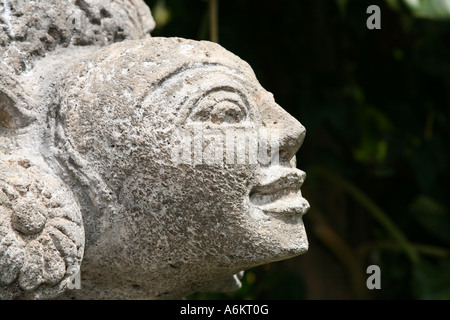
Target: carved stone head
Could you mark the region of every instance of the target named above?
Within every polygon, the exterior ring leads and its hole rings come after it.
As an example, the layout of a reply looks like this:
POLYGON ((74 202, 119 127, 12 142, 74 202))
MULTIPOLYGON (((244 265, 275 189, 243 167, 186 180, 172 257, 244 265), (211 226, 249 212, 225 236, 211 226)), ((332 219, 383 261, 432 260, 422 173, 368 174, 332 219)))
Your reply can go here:
POLYGON ((110 45, 60 48, 45 58, 35 61, 33 70, 23 76, 22 83, 35 88, 27 95, 34 104, 31 114, 9 106, 8 118, 30 119, 21 129, 4 128, 1 133, 16 141, 16 147, 4 143, 10 152, 2 153, 0 164, 0 297, 53 298, 65 291, 62 297, 87 298, 177 298, 201 290, 233 290, 239 287, 238 273, 251 267, 292 257, 307 251, 308 244, 302 218, 309 206, 299 190, 306 174, 296 168, 295 155, 304 139, 305 128, 275 103, 273 96, 261 87, 249 65, 217 44, 176 38, 147 38, 124 41, 110 45), (81 275, 81 289, 73 288, 73 280, 81 275))

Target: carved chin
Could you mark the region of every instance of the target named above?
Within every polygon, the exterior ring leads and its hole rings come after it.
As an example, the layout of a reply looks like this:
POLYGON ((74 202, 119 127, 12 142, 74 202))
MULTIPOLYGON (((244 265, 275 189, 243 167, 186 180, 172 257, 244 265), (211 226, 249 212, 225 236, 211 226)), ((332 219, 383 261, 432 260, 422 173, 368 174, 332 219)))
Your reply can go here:
POLYGON ((253 241, 259 245, 254 252, 255 258, 267 262, 277 261, 305 253, 308 249, 308 240, 302 217, 302 215, 296 214, 288 214, 270 213, 264 212, 259 209, 251 210, 252 222, 248 225, 254 235, 253 241))

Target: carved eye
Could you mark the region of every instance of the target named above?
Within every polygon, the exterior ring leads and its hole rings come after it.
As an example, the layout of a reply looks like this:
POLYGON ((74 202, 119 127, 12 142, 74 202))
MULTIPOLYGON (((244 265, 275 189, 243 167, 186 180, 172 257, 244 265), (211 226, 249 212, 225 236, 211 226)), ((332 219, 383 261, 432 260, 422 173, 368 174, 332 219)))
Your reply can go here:
POLYGON ((209 94, 201 99, 193 109, 188 119, 188 122, 210 122, 216 124, 238 124, 244 122, 247 118, 247 110, 240 96, 236 92, 222 91, 218 91, 209 94))

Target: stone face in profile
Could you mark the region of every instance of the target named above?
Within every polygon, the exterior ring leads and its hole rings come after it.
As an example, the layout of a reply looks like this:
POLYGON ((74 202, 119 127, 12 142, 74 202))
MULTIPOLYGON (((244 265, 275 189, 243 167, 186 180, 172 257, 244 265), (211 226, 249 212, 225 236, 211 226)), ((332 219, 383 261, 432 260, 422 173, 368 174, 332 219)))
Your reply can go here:
POLYGON ((302 218, 309 205, 300 192, 305 173, 295 168, 295 155, 304 138, 305 128, 275 103, 273 96, 261 87, 249 65, 233 54, 214 43, 176 38, 149 38, 125 41, 100 48, 95 46, 61 49, 35 63, 35 68, 23 80, 24 84, 37 87, 29 93, 37 102, 25 126, 23 138, 15 128, 3 129, 2 149, 0 187, 0 297, 5 298, 21 297, 28 298, 144 298, 154 299, 177 298, 200 290, 233 290, 239 287, 238 273, 251 267, 292 257, 307 251, 308 244, 302 218), (66 290, 73 277, 68 270, 81 265, 81 289, 66 290), (20 148, 10 147, 15 138, 20 148))

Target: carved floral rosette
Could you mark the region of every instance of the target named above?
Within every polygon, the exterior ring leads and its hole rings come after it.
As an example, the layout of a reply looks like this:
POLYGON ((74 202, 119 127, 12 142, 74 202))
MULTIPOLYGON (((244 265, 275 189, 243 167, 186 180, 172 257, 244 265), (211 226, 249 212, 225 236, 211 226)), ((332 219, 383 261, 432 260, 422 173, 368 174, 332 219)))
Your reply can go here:
POLYGON ((79 270, 84 250, 84 231, 81 213, 78 206, 73 200, 73 196, 55 175, 44 169, 43 165, 34 163, 27 159, 12 159, 0 162, 0 295, 0 299, 22 298, 35 299, 52 298, 65 290, 74 270, 79 270))

